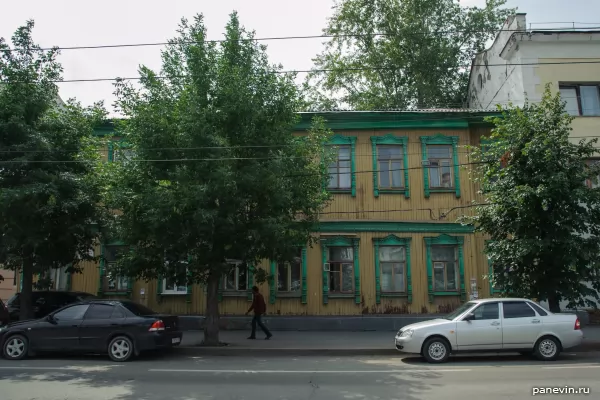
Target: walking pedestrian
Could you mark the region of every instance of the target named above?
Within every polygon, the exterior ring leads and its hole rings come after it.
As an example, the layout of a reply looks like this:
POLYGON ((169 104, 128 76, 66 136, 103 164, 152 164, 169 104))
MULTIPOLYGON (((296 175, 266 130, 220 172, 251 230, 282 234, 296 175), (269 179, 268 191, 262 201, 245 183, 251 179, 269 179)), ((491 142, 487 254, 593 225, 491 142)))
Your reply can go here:
POLYGON ((258 286, 253 286, 252 290, 253 294, 253 301, 251 306, 246 313, 247 316, 251 311, 254 311, 254 316, 252 320, 252 329, 251 336, 247 339, 256 339, 256 328, 257 324, 258 324, 266 336, 265 340, 269 340, 272 336, 271 332, 267 328, 262 321, 262 315, 266 313, 266 304, 263 296, 259 292, 258 286))

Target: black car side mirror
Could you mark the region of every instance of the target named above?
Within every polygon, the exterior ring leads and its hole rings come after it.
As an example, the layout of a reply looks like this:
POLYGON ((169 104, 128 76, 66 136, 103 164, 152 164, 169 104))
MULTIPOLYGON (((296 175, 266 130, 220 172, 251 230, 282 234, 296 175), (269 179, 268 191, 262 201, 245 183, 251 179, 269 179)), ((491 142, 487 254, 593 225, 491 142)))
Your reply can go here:
POLYGON ((51 314, 46 317, 46 320, 51 323, 55 323, 56 321, 52 314, 51 314))
POLYGON ((465 316, 464 321, 472 321, 476 319, 475 315, 472 313, 470 313, 465 316))

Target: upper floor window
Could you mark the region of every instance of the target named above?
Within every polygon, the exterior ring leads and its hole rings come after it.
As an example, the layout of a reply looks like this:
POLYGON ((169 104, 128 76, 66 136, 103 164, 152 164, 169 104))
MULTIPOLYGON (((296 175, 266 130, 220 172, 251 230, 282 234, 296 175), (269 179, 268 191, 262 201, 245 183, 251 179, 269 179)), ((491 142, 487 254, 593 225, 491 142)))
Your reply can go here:
POLYGON ((575 116, 600 116, 600 86, 597 84, 563 84, 559 88, 561 99, 566 102, 566 110, 568 114, 575 116))
POLYGON ((427 145, 427 155, 429 179, 429 187, 432 189, 440 189, 453 188, 453 181, 454 183, 452 165, 453 157, 452 152, 453 150, 451 145, 427 145))
POLYGON ((376 147, 377 151, 377 164, 379 172, 379 178, 378 183, 380 189, 399 189, 404 188, 403 153, 402 146, 394 145, 379 145, 376 147))
POLYGON ((342 145, 344 146, 336 146, 336 156, 334 161, 329 165, 329 180, 328 189, 351 189, 352 184, 351 179, 351 146, 342 145))
MULTIPOLYGON (((587 179, 586 178, 585 184, 590 188, 597 188, 600 184, 600 176, 594 176, 587 179)), ((600 160, 596 159, 592 159, 594 160, 587 160, 586 163, 589 166, 596 164, 600 161, 600 160)))

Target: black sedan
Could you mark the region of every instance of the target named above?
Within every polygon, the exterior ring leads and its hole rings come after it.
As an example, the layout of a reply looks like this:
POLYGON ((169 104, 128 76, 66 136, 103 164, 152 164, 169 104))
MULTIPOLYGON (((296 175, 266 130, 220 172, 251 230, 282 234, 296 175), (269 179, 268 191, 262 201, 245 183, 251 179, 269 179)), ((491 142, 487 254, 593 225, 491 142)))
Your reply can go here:
POLYGON ((40 352, 107 353, 113 361, 123 362, 144 351, 172 347, 180 344, 182 337, 177 316, 161 315, 156 313, 144 306, 130 301, 90 300, 66 306, 41 319, 35 320, 16 322, 0 329, 0 340, 3 356, 10 360, 21 360, 31 353, 40 352))

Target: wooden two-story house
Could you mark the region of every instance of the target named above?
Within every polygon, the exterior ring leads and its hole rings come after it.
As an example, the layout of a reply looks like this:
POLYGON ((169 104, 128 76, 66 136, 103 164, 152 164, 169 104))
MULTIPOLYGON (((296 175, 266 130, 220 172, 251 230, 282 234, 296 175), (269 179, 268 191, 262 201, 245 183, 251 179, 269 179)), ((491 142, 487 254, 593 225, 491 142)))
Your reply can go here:
MULTIPOLYGON (((429 313, 445 312, 471 297, 486 297, 494 292, 487 279, 489 265, 483 251, 484 237, 473 233, 473 227, 455 222, 460 215, 473 213, 472 202, 478 198, 476 186, 470 180, 471 163, 466 145, 480 145, 480 137, 489 133, 490 127, 483 119, 492 112, 447 109, 441 110, 368 112, 320 112, 335 134, 330 142, 337 147, 337 159, 330 167, 329 189, 333 194, 333 201, 322 213, 317 245, 300 247, 294 263, 281 265, 265 260, 259 265, 275 277, 272 282, 259 287, 268 302, 269 314, 292 315, 333 315, 429 313)), ((112 298, 129 298, 141 302, 158 311, 180 314, 202 314, 205 309, 205 290, 201 285, 179 286, 168 280, 146 282, 111 276, 110 267, 123 243, 101 243, 95 250, 104 257, 98 264, 86 263, 82 274, 73 274, 68 281, 71 290, 84 291, 112 298)), ((253 281, 252 273, 237 264, 223 279, 219 296, 221 314, 240 315, 248 309, 253 281)), ((314 113, 302 113, 295 134, 301 134, 308 129, 314 113)), ((122 155, 114 143, 107 141, 107 162, 117 162, 122 155)), ((109 137, 112 129, 108 126, 97 133, 109 137)))

